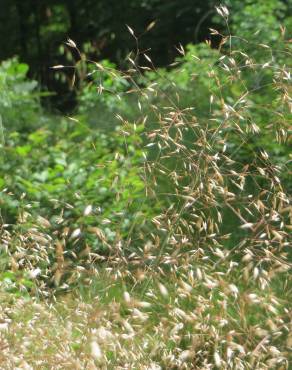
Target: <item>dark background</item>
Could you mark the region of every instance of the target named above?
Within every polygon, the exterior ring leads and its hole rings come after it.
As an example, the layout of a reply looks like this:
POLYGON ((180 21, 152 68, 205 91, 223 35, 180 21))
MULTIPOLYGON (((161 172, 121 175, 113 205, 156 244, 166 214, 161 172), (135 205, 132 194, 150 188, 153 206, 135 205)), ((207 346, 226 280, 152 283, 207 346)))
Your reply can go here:
MULTIPOLYGON (((64 43, 68 37, 75 41, 79 47, 87 56, 96 61, 104 59, 108 59, 122 68, 126 55, 136 48, 135 40, 126 28, 126 23, 134 30, 139 40, 139 50, 146 50, 157 67, 166 66, 173 61, 177 53, 175 46, 201 42, 209 37, 209 28, 226 27, 216 19, 215 6, 220 4, 215 0, 24 0, 0 0, 0 61, 17 55, 20 61, 26 63, 30 66, 29 77, 36 79, 43 90, 57 93, 45 102, 50 103, 53 108, 59 110, 71 110, 74 105, 75 92, 69 88, 68 80, 50 70, 51 66, 61 64, 67 65, 76 61, 70 59, 70 55, 64 43), (155 25, 149 32, 145 32, 147 28, 155 20, 155 25)), ((236 13, 253 1, 246 0, 226 0, 225 2, 231 12, 236 13)), ((212 37, 212 46, 216 48, 216 38, 212 37)), ((290 0, 279 0, 279 4, 284 3, 288 4, 290 0)))
MULTIPOLYGON (((214 14, 214 0, 206 0, 102 0, 0 0, 0 60, 4 60, 15 55, 19 56, 20 61, 27 63, 30 67, 30 77, 37 79, 44 89, 64 93, 64 101, 56 100, 54 105, 60 108, 66 108, 65 99, 68 105, 68 88, 66 83, 56 78, 49 66, 59 64, 68 64, 67 55, 60 47, 68 37, 75 41, 81 50, 85 50, 88 56, 95 60, 108 59, 121 67, 127 53, 136 48, 135 41, 126 28, 126 23, 134 30, 139 39, 139 48, 148 52, 156 66, 164 66, 171 62, 177 53, 174 46, 179 44, 196 43, 207 38, 214 14), (145 32, 147 28, 155 20, 155 25, 150 32, 145 32)), ((72 95, 69 101, 72 103, 72 95)))

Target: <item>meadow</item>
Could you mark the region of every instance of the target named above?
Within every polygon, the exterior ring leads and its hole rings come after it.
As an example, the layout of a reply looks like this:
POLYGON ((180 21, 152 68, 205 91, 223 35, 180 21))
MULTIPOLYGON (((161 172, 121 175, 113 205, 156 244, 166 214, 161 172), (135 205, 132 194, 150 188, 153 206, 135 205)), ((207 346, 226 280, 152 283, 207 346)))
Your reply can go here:
POLYGON ((127 28, 138 47, 127 56, 124 69, 107 60, 94 61, 70 38, 66 40, 67 52, 81 55, 77 63, 51 66, 50 72, 62 77, 69 69, 71 86, 77 90, 77 107, 72 114, 57 114, 44 108, 41 102, 48 94, 41 91, 37 82, 27 76, 30 67, 15 57, 0 64, 0 76, 0 368, 7 369, 251 369, 289 369, 292 342, 291 325, 291 233, 292 227, 291 182, 291 42, 286 27, 278 23, 272 8, 263 3, 260 9, 252 5, 245 7, 241 15, 235 14, 233 24, 227 6, 216 7, 217 15, 222 21, 222 32, 210 28, 210 36, 220 40, 217 49, 209 42, 177 46, 177 56, 171 66, 156 68, 149 52, 139 49, 139 40, 132 28, 127 28), (266 22, 254 31, 260 15, 266 22))

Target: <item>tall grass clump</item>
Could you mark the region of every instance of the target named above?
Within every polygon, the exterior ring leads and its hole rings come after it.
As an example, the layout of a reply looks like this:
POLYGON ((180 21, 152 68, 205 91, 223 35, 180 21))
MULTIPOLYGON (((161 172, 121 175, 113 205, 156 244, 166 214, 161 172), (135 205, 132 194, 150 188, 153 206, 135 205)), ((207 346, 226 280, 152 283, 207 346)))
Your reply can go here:
MULTIPOLYGON (((96 160, 95 165, 104 166, 105 176, 114 168, 115 176, 103 186, 115 192, 122 176, 121 190, 100 200, 108 204, 106 217, 98 215, 94 204, 93 187, 90 202, 82 207, 78 201, 87 198, 82 181, 76 184, 77 194, 61 206, 61 199, 46 197, 55 204, 52 212, 48 206, 45 217, 29 211, 24 195, 18 226, 25 223, 25 234, 7 224, 2 225, 2 252, 6 255, 8 268, 2 280, 14 288, 19 284, 31 294, 39 294, 41 299, 32 304, 24 299, 9 298, 6 311, 2 312, 4 333, 0 338, 2 361, 8 369, 17 366, 39 366, 43 368, 138 369, 288 369, 291 352, 291 240, 292 218, 291 195, 291 123, 290 72, 288 63, 291 53, 284 27, 275 29, 277 45, 270 45, 259 32, 251 41, 235 33, 229 23, 229 10, 221 5, 216 11, 227 25, 228 33, 210 30, 221 43, 216 50, 209 44, 177 48, 180 57, 167 69, 156 69, 149 54, 139 50, 139 39, 129 26, 129 32, 137 43, 137 50, 128 56, 129 70, 116 71, 111 64, 88 61, 83 56, 75 67, 77 84, 80 71, 88 65, 91 82, 84 93, 90 101, 92 119, 96 100, 116 116, 118 124, 116 131, 124 144, 110 150, 105 146, 103 156, 91 157, 80 165, 96 160), (122 216, 131 213, 126 226, 122 216), (50 300, 42 298, 50 292, 50 300)), ((75 119, 86 123, 86 108, 75 119)), ((85 134, 78 143, 80 152, 87 141, 85 134)), ((78 48, 72 40, 68 40, 69 48, 78 48)), ((54 197, 66 194, 63 187, 54 197)), ((98 150, 99 142, 95 137, 94 150, 98 150)), ((96 130, 93 118, 89 130, 96 130)), ((74 183, 75 171, 67 184, 74 183)), ((105 127, 98 134, 107 135, 105 127)))

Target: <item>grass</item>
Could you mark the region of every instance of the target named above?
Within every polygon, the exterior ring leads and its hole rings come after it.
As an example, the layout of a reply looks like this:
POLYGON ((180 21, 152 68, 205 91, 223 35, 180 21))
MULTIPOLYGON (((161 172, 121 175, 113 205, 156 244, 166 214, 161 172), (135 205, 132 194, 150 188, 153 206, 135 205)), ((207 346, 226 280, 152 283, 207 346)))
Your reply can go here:
MULTIPOLYGON (((31 146, 34 169, 25 173, 32 190, 23 195, 14 184, 14 177, 5 176, 10 186, 1 192, 1 202, 13 209, 14 225, 3 221, 1 228, 1 255, 4 272, 1 272, 0 361, 4 369, 183 369, 228 369, 241 370, 288 369, 291 352, 291 242, 292 214, 289 175, 291 131, 288 124, 291 108, 288 96, 288 69, 283 61, 279 39, 279 56, 276 51, 270 62, 270 50, 258 60, 232 48, 234 37, 222 35, 220 52, 201 47, 179 52, 184 56, 181 69, 170 69, 165 80, 161 80, 161 73, 152 66, 152 78, 144 80, 136 58, 130 57, 130 71, 117 73, 111 68, 96 64, 98 75, 125 77, 131 88, 118 94, 130 111, 136 98, 140 114, 133 122, 118 115, 121 127, 114 140, 72 120, 75 130, 65 122, 54 147, 40 132, 30 134, 35 146, 31 146), (51 155, 49 162, 54 163, 69 146, 71 155, 61 161, 63 168, 55 167, 52 180, 63 178, 68 168, 72 171, 57 193, 44 178, 34 180, 45 166, 39 153, 39 139, 51 155), (194 77, 205 95, 201 106, 201 97, 192 94, 194 77), (195 107, 185 107, 188 95, 197 98, 195 107), (89 194, 87 180, 92 174, 89 194), (30 201, 36 194, 40 203, 30 201), (134 94, 129 103, 126 94, 134 94), (255 79, 260 88, 253 89, 255 79), (190 70, 190 79, 184 78, 190 70)), ((7 153, 14 153, 16 171, 22 175, 22 165, 32 158, 19 143, 15 153, 12 139, 7 153)), ((229 11, 220 6, 218 13, 226 19, 229 11)), ((49 137, 57 137, 51 129, 49 137)))
MULTIPOLYGON (((1 364, 2 368, 79 369, 199 369, 218 368, 259 369, 267 365, 271 368, 287 366, 288 347, 290 342, 289 314, 287 310, 291 296, 284 299, 277 296, 272 288, 262 291, 249 281, 241 284, 237 290, 231 282, 239 280, 232 272, 228 279, 221 280, 221 286, 213 286, 211 280, 206 283, 193 273, 189 266, 184 272, 164 275, 158 272, 151 277, 138 271, 139 280, 133 280, 133 276, 122 278, 114 278, 111 272, 103 270, 96 277, 90 278, 82 285, 82 289, 77 288, 65 294, 54 296, 49 300, 30 298, 16 298, 6 293, 1 294, 2 309, 1 314, 1 364)), ((126 277, 128 271, 121 269, 126 277)))

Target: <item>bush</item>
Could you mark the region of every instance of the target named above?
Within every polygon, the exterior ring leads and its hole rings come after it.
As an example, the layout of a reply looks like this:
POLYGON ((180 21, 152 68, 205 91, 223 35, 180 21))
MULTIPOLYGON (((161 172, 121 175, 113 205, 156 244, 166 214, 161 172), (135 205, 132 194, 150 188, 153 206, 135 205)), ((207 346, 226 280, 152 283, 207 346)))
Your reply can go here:
POLYGON ((139 168, 143 161, 139 135, 142 127, 137 126, 135 130, 131 130, 131 135, 126 137, 119 128, 109 136, 99 131, 90 129, 85 123, 67 120, 58 120, 54 123, 27 134, 12 132, 6 135, 5 144, 2 149, 0 180, 1 190, 0 196, 2 220, 8 225, 10 246, 9 253, 13 257, 16 264, 21 260, 20 265, 32 268, 41 267, 44 275, 50 272, 56 259, 56 244, 60 243, 66 256, 66 265, 68 269, 70 264, 86 265, 96 259, 118 253, 127 253, 119 250, 118 243, 121 238, 125 240, 130 239, 129 233, 136 224, 136 229, 143 227, 138 220, 152 213, 150 206, 145 200, 144 189, 139 168), (19 239, 20 234, 25 236, 24 240, 19 239), (15 257, 19 251, 19 258, 15 257))
POLYGON ((0 119, 2 122, 1 128, 9 131, 18 130, 24 132, 32 130, 33 128, 41 126, 42 122, 41 108, 39 100, 40 95, 37 90, 37 82, 26 77, 29 69, 28 65, 21 63, 15 58, 2 62, 0 65, 0 119))

